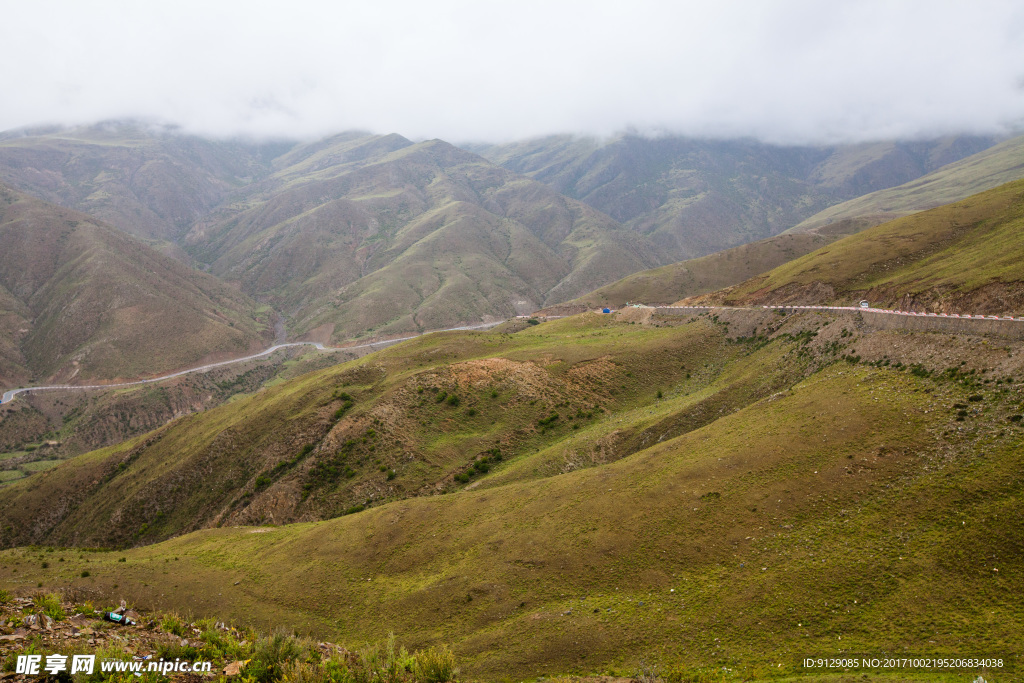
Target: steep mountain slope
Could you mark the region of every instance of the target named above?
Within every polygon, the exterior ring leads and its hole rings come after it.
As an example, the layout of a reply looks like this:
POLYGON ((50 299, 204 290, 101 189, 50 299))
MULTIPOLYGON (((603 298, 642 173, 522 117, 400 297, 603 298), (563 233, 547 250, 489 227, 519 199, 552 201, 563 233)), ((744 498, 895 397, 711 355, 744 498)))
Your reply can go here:
POLYGON ((543 185, 499 168, 477 156, 437 140, 415 144, 399 136, 346 135, 297 149, 278 160, 275 175, 254 186, 246 196, 197 227, 188 235, 188 250, 215 274, 268 301, 291 317, 293 331, 324 340, 339 340, 366 333, 389 334, 416 331, 529 312, 549 301, 565 300, 657 262, 641 240, 608 217, 543 185))
POLYGON ((1024 243, 1020 238, 1024 223, 1024 180, 1018 180, 949 205, 894 220, 845 238, 734 287, 694 299, 701 302, 720 302, 735 304, 852 302, 863 298, 880 305, 948 313, 1024 314, 1024 243))
POLYGON ((5 373, 0 376, 0 386, 16 385, 28 378, 90 379, 146 375, 186 365, 213 354, 239 353, 263 345, 271 331, 270 311, 258 312, 255 302, 209 276, 190 269, 85 214, 59 207, 0 186, 0 362, 5 373))
POLYGON ((25 381, 32 375, 27 366, 27 361, 18 341, 29 331, 32 313, 0 283, 0 387, 7 383, 19 383, 25 381))
POLYGON ((1024 177, 1024 135, 1009 140, 959 161, 952 163, 913 181, 888 189, 875 191, 828 208, 794 226, 788 232, 807 232, 848 221, 856 221, 865 227, 960 200, 966 197, 1024 177))
MULTIPOLYGON (((400 136, 349 132, 306 144, 207 140, 132 123, 115 122, 86 127, 8 132, 0 136, 0 179, 36 196, 88 212, 182 260, 193 261, 285 314, 292 332, 323 341, 415 331, 514 315, 571 299, 627 275, 668 262, 705 255, 773 235, 842 199, 908 180, 992 144, 992 139, 963 137, 920 142, 887 142, 835 148, 776 147, 751 141, 720 141, 624 136, 608 142, 557 136, 507 145, 474 147, 508 170, 439 141, 415 144, 400 136)), ((779 257, 824 240, 797 237, 724 256, 722 260, 663 271, 674 283, 647 291, 677 292, 676 298, 726 285, 778 264, 779 257)), ((25 366, 12 348, 0 348, 0 364, 25 366)), ((1 325, 24 329, 10 305, 1 325)), ((840 220, 844 230, 863 226, 840 220)))
POLYGON ((590 308, 605 306, 620 307, 628 303, 665 304, 690 296, 716 291, 758 275, 830 243, 836 236, 808 232, 797 234, 783 234, 705 256, 635 273, 555 308, 569 308, 579 306, 590 308))
POLYGON ((830 208, 779 235, 702 257, 636 273, 570 302, 558 310, 605 305, 620 306, 628 302, 664 303, 702 294, 738 284, 841 238, 893 218, 957 200, 1024 175, 1024 141, 1023 137, 1014 139, 939 169, 905 185, 872 193, 830 208))
POLYGON ((172 243, 182 238, 189 228, 235 190, 268 173, 270 160, 295 143, 254 144, 237 141, 215 141, 134 123, 114 122, 83 127, 12 131, 0 135, 0 182, 52 202, 86 212, 128 233, 146 239, 172 243))
POLYGON ((565 135, 503 145, 470 145, 466 146, 505 167, 541 181, 608 214, 649 238, 666 260, 684 260, 775 235, 836 202, 912 180, 935 169, 990 147, 996 140, 965 136, 918 142, 887 142, 835 147, 779 147, 751 141, 715 141, 672 137, 648 138, 626 135, 604 143, 565 135))

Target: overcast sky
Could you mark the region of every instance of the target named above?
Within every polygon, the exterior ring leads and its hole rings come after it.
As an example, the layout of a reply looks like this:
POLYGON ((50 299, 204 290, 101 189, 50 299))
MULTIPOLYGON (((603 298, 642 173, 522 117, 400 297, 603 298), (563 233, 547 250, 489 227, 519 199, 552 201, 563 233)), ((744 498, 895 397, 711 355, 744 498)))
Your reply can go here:
POLYGON ((0 102, 0 130, 43 123, 74 123, 132 117, 179 124, 197 133, 305 137, 356 128, 417 138, 500 141, 557 132, 607 135, 627 128, 721 137, 752 136, 775 142, 845 141, 967 132, 995 132, 1024 127, 1024 3, 1014 0, 985 2, 788 0, 661 2, 638 0, 571 2, 415 0, 410 2, 102 1, 11 0, 2 4, 0 56, 4 65, 0 102))

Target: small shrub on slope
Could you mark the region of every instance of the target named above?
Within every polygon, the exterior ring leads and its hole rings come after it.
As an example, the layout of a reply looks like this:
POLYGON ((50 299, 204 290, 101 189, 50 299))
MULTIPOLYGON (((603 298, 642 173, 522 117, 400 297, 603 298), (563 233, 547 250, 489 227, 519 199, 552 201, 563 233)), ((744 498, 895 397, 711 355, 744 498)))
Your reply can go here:
POLYGON ((435 648, 417 652, 414 656, 413 672, 417 683, 447 683, 454 680, 457 674, 454 655, 445 644, 435 648))

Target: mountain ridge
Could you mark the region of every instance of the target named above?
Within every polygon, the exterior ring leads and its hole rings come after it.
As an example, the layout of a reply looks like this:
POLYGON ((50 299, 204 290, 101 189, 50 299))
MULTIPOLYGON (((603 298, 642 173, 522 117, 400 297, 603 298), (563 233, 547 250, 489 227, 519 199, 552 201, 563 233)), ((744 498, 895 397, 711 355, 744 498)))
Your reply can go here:
POLYGON ((638 272, 577 299, 565 302, 561 309, 568 310, 572 307, 621 306, 628 302, 667 303, 729 287, 759 275, 844 237, 898 217, 962 199, 973 191, 978 193, 1024 176, 1024 164, 1020 160, 1024 137, 1017 137, 938 169, 904 185, 875 192, 832 207, 775 236, 701 257, 638 272), (890 207, 884 211, 880 208, 883 203, 890 207))
POLYGON ((531 312, 550 299, 566 298, 657 260, 645 245, 607 216, 483 160, 476 155, 439 140, 412 143, 395 135, 382 139, 344 139, 339 150, 321 147, 297 164, 280 169, 232 215, 220 214, 217 224, 205 224, 189 234, 189 252, 222 278, 237 280, 250 295, 270 297, 279 308, 290 313, 295 331, 326 342, 366 333, 403 333, 531 312), (323 159, 345 159, 352 146, 372 150, 340 165, 323 159))
POLYGON ((935 169, 995 145, 996 138, 957 136, 917 142, 888 142, 816 147, 776 146, 749 140, 706 140, 673 136, 654 138, 624 135, 605 141, 569 136, 554 136, 500 145, 466 145, 497 163, 548 184, 563 193, 596 207, 653 241, 668 262, 694 258, 775 235, 839 201, 912 180, 935 169))
POLYGON ((16 347, 21 355, 3 382, 13 385, 33 377, 97 379, 144 375, 188 365, 212 354, 235 353, 262 345, 270 332, 270 311, 257 314, 257 304, 208 275, 202 274, 152 250, 143 243, 80 212, 51 204, 0 185, 0 294, 16 324, 6 324, 5 347, 16 347))

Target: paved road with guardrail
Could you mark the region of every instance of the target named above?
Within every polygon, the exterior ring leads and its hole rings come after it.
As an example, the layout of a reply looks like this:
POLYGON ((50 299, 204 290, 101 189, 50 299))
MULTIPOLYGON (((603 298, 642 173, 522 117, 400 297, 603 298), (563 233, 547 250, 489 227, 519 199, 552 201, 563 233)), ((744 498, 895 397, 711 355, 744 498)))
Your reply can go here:
POLYGON ((151 378, 118 383, 87 385, 55 385, 17 388, 4 392, 0 398, 0 405, 13 400, 20 393, 54 390, 97 390, 119 388, 158 382, 193 373, 204 372, 217 368, 261 358, 284 348, 303 346, 311 346, 320 351, 329 352, 343 352, 394 344, 437 332, 477 329, 483 329, 495 326, 505 321, 443 329, 399 338, 383 340, 355 346, 339 347, 328 347, 318 342, 294 342, 277 344, 259 353, 220 362, 212 363, 151 378))
MULTIPOLYGON (((275 345, 259 353, 235 359, 208 364, 152 378, 119 383, 91 385, 57 385, 19 388, 4 392, 0 398, 0 404, 7 403, 22 393, 51 390, 98 390, 125 387, 163 381, 191 373, 204 372, 216 368, 257 359, 281 349, 300 346, 311 346, 321 351, 332 352, 348 351, 397 343, 435 332, 440 332, 475 329, 484 329, 498 325, 505 321, 457 327, 393 339, 378 341, 356 346, 342 347, 328 347, 316 342, 294 342, 275 345)), ((854 312, 923 319, 1001 322, 1024 322, 1024 317, 960 314, 928 313, 857 306, 790 305, 769 305, 746 307, 708 306, 654 306, 638 305, 641 307, 667 311, 760 310, 792 310, 854 312)), ((1020 326, 1020 333, 1024 335, 1024 326, 1020 326)))
POLYGON ((1019 317, 1007 316, 959 314, 933 313, 916 313, 918 312, 855 306, 788 305, 765 305, 758 307, 692 306, 655 306, 651 308, 664 309, 695 310, 745 310, 770 309, 795 310, 820 310, 865 312, 913 317, 983 320, 1002 320, 1024 322, 1024 316, 1019 317))
POLYGON ((718 306, 660 306, 651 308, 663 315, 683 315, 714 312, 726 314, 730 312, 779 311, 801 313, 859 314, 864 323, 877 330, 896 329, 917 332, 933 332, 953 334, 967 334, 990 335, 1024 342, 1024 317, 983 315, 931 313, 857 306, 772 305, 768 306, 734 307, 718 306))

